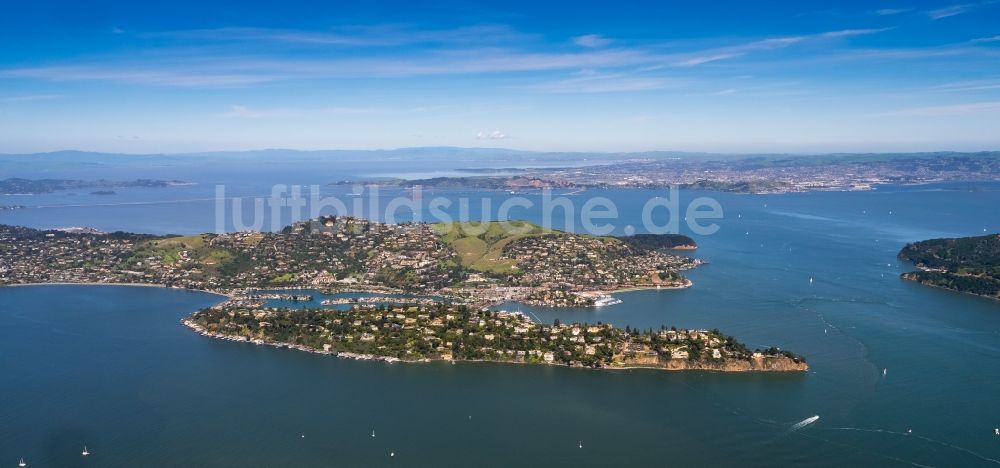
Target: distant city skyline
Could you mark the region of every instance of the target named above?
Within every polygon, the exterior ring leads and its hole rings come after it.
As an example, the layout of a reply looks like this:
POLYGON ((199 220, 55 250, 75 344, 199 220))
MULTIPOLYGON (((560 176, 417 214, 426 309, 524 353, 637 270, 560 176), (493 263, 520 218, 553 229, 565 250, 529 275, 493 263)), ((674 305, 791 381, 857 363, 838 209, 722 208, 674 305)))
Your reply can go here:
POLYGON ((1000 1, 953 2, 727 2, 672 4, 616 2, 603 7, 566 2, 506 2, 499 6, 464 2, 440 2, 419 8, 400 2, 330 5, 241 2, 202 4, 186 1, 149 5, 133 2, 28 2, 8 6, 0 31, 0 153, 76 150, 133 153, 166 153, 263 149, 378 149, 427 146, 498 147, 535 151, 862 152, 1000 149, 1000 1))

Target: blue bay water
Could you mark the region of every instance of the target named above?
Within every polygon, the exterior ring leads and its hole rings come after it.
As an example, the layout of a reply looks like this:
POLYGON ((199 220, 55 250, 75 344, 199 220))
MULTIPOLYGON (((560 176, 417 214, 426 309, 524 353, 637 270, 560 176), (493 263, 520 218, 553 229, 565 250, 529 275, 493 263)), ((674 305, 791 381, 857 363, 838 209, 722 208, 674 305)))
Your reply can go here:
MULTIPOLYGON (((881 188, 875 192, 790 194, 758 196, 683 191, 681 204, 700 195, 716 197, 726 212, 715 235, 695 237, 701 248, 694 254, 710 263, 688 273, 695 285, 688 290, 622 292, 622 304, 598 309, 558 310, 511 305, 545 320, 604 322, 643 328, 667 326, 719 328, 754 347, 779 346, 805 355, 813 369, 805 375, 743 375, 641 371, 610 372, 496 364, 390 364, 353 361, 201 338, 178 324, 182 316, 219 300, 216 296, 155 288, 53 286, 0 288, 0 461, 24 457, 33 466, 225 465, 230 466, 512 465, 728 465, 991 466, 1000 463, 1000 438, 992 433, 1000 423, 1000 302, 900 282, 896 253, 906 242, 932 237, 971 235, 1000 231, 1000 185, 984 183, 881 188), (818 421, 794 430, 795 424, 816 414, 818 421), (85 443, 94 454, 85 460, 78 453, 85 443)), ((43 226, 89 225, 139 231, 192 233, 213 230, 212 201, 143 207, 70 207, 0 212, 0 223, 43 226), (71 213, 72 223, 52 214, 71 213)), ((617 202, 623 225, 639 226, 642 204, 659 191, 603 190, 575 196, 603 195, 617 202)), ((513 216, 539 221, 538 210, 525 210, 513 216)), ((464 193, 500 201, 504 193, 464 193)), ((248 181, 245 193, 267 192, 248 181)))

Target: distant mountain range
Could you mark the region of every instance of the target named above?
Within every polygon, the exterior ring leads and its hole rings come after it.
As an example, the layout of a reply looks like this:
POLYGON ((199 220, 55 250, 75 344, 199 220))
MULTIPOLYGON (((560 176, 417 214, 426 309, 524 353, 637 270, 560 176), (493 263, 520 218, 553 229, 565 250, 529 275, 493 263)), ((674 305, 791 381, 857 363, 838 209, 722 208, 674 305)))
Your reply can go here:
POLYGON ((32 153, 0 153, 0 158, 17 157, 42 157, 53 160, 70 160, 133 157, 185 158, 198 157, 218 158, 237 157, 265 158, 278 157, 380 157, 428 157, 455 156, 543 158, 548 159, 573 158, 620 159, 675 158, 711 160, 722 159, 765 159, 816 158, 820 160, 842 159, 867 160, 883 160, 897 158, 969 157, 978 158, 1000 158, 1000 151, 960 152, 956 151, 867 153, 720 153, 668 151, 612 152, 557 152, 533 151, 499 148, 441 146, 437 147, 413 147, 375 150, 349 149, 302 150, 290 149, 266 149, 239 151, 220 151, 177 153, 112 153, 72 150, 32 153))

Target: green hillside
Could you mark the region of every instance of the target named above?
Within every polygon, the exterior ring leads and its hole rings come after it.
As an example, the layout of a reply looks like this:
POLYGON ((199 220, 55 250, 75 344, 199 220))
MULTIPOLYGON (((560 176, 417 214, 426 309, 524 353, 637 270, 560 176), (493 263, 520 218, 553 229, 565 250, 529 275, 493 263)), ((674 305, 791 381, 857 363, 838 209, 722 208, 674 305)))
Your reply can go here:
POLYGON ((433 225, 434 230, 441 236, 442 241, 451 246, 457 252, 461 266, 477 271, 491 273, 512 273, 513 260, 501 260, 500 257, 505 246, 518 239, 557 232, 524 221, 512 221, 505 223, 498 222, 442 223, 433 225))
POLYGON ((934 286, 995 298, 1000 297, 1000 234, 983 236, 945 239, 935 239, 908 244, 898 254, 899 259, 914 263, 921 270, 903 274, 903 278, 934 286))

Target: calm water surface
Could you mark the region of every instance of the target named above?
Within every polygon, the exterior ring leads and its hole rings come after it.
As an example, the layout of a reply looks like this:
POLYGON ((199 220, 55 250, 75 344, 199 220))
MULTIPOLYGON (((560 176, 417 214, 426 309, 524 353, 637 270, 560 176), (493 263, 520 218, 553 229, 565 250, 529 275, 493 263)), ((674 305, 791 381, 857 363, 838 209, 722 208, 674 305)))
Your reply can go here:
MULTIPOLYGON (((183 315, 221 300, 212 295, 155 288, 80 286, 0 288, 0 465, 24 457, 31 466, 251 466, 508 465, 603 466, 625 464, 730 466, 734 465, 989 466, 1000 464, 1000 402, 1000 302, 900 282, 895 252, 909 240, 1000 231, 997 184, 946 184, 920 187, 886 187, 871 193, 821 193, 761 196, 715 194, 727 213, 717 234, 698 238, 697 256, 711 263, 689 273, 695 287, 681 291, 644 291, 619 294, 624 304, 599 309, 557 310, 508 305, 534 314, 539 320, 598 321, 641 327, 717 327, 753 346, 779 346, 806 355, 813 369, 804 375, 741 375, 644 371, 602 371, 494 364, 393 364, 361 362, 202 338, 178 324, 183 315), (821 419, 802 428, 796 424, 816 414, 821 419), (84 444, 94 453, 85 460, 78 454, 84 444)), ((618 204, 624 223, 638 223, 640 208, 653 191, 603 191, 618 204)), ((113 209, 84 210, 73 216, 111 222, 136 231, 155 217, 140 210, 128 221, 113 209)), ((211 219, 187 224, 174 232, 211 231, 211 219)), ((11 215, 29 225, 33 215, 11 215)), ((530 210, 521 217, 538 219, 530 210)))

